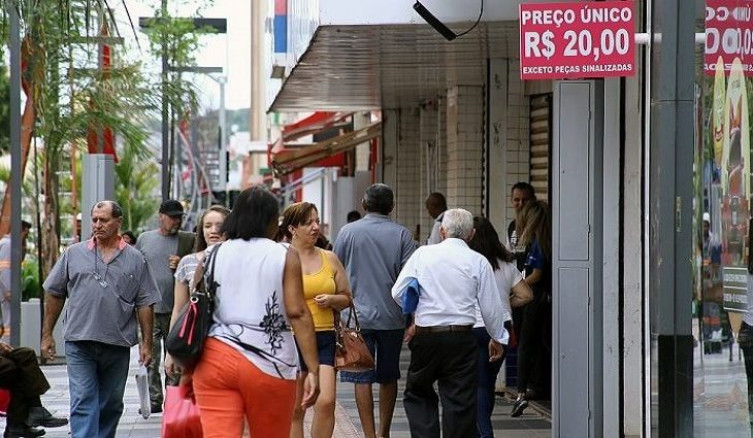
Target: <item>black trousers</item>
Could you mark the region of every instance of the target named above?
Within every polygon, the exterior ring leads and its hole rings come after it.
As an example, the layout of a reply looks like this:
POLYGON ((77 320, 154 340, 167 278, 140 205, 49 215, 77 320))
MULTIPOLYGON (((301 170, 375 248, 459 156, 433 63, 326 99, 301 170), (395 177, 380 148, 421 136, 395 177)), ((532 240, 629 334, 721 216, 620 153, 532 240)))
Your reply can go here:
POLYGON ((751 425, 751 429, 753 432, 753 327, 752 327, 743 321, 738 335, 738 339, 743 355, 746 375, 748 394, 748 399, 749 421, 751 425))
POLYGON ((39 396, 45 393, 50 387, 49 383, 39 367, 34 350, 24 347, 15 349, 0 358, 0 387, 10 390, 11 398, 7 413, 8 425, 21 425, 25 423, 29 414, 29 408, 33 406, 39 406, 39 396))
POLYGON ((545 399, 549 396, 551 367, 551 338, 552 308, 550 303, 545 295, 535 296, 535 300, 525 305, 523 309, 523 318, 519 334, 517 350, 518 366, 518 389, 519 393, 530 391, 534 393, 536 398, 545 399))
POLYGON ((477 386, 477 343, 472 331, 417 334, 409 344, 411 356, 403 402, 408 419, 412 438, 439 438, 440 432, 438 402, 441 398, 442 408, 442 437, 447 438, 464 438, 477 436, 476 420, 477 386), (433 385, 438 382, 439 399, 433 385))

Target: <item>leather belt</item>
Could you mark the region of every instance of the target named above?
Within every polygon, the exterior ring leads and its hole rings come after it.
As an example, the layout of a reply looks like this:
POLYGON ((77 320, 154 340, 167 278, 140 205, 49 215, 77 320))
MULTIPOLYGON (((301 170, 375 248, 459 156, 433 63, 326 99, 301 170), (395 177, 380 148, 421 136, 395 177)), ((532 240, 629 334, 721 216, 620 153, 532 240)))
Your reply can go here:
POLYGON ((447 332, 468 332, 472 331, 473 327, 472 325, 445 325, 443 326, 436 326, 426 327, 416 326, 416 334, 442 333, 447 332))

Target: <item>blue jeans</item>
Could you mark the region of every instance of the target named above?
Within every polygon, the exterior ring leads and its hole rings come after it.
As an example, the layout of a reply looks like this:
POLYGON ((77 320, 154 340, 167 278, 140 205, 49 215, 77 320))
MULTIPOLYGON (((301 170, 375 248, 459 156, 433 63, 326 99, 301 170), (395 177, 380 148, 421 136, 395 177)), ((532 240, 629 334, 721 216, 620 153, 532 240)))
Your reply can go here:
POLYGON ((113 438, 123 411, 123 398, 129 367, 130 351, 128 347, 115 346, 93 341, 65 341, 70 398, 70 426, 73 438, 113 438))
POLYGON ((489 363, 489 356, 488 345, 491 339, 486 329, 482 328, 474 328, 473 332, 476 338, 478 347, 478 360, 477 413, 477 427, 480 438, 490 438, 494 437, 493 428, 491 422, 491 417, 495 404, 495 387, 497 376, 504 360, 504 356, 499 360, 489 363))

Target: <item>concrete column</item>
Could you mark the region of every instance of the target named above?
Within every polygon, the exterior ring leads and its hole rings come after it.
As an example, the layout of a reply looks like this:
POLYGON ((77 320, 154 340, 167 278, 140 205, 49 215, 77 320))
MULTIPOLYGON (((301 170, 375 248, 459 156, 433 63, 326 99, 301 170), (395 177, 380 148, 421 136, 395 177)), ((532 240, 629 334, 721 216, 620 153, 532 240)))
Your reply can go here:
MULTIPOLYGON (((369 171, 370 145, 370 141, 357 145, 355 149, 356 153, 356 158, 355 171, 369 171)), ((371 124, 370 112, 360 112, 353 115, 353 126, 354 130, 358 130, 371 124)))
MULTIPOLYGON (((642 187, 643 146, 641 129, 626 129, 625 138, 622 208, 625 213, 622 224, 623 242, 622 260, 643 260, 642 210, 642 187)), ((622 361, 623 365, 621 379, 625 382, 641 382, 644 376, 643 339, 643 296, 642 263, 623 263, 622 301, 623 299, 622 361)), ((639 437, 644 424, 643 399, 643 385, 627 385, 623 386, 623 409, 624 433, 626 437, 639 437)), ((625 125, 629 127, 639 127, 644 123, 641 108, 641 82, 640 75, 625 80, 625 125)))
POLYGON ((397 182, 397 154, 399 125, 399 121, 401 110, 396 110, 392 109, 383 111, 382 139, 381 150, 382 156, 380 160, 381 165, 378 169, 377 181, 387 184, 394 188, 397 182))
MULTIPOLYGON (((528 182, 530 178, 530 151, 529 147, 530 105, 529 98, 525 94, 525 87, 519 76, 520 65, 518 60, 508 60, 506 103, 505 152, 505 163, 506 169, 504 194, 505 204, 505 219, 501 230, 495 222, 499 232, 503 233, 510 221, 514 220, 516 212, 510 204, 509 199, 512 187, 516 182, 523 181, 528 182)), ((551 91, 551 84, 548 89, 551 91)))
POLYGON ((507 162, 508 90, 508 61, 504 59, 490 59, 487 82, 488 87, 487 112, 488 121, 487 146, 485 161, 486 165, 485 214, 496 228, 502 242, 506 241, 507 220, 505 216, 506 208, 509 204, 509 192, 507 188, 508 179, 506 175, 508 168, 507 162))
POLYGON ((421 185, 419 169, 422 164, 420 149, 420 122, 419 111, 417 107, 401 109, 398 130, 398 141, 396 158, 397 164, 396 185, 392 188, 395 190, 396 206, 392 216, 395 220, 415 233, 420 220, 420 215, 424 209, 422 203, 417 201, 421 198, 421 185))
POLYGON ((436 139, 437 139, 438 165, 438 174, 436 190, 446 195, 447 191, 447 128, 447 100, 446 96, 440 96, 437 100, 437 124, 436 128, 437 134, 436 139))
POLYGON ((480 214, 482 206, 483 175, 479 168, 479 164, 483 159, 484 125, 484 90, 482 86, 456 86, 449 89, 447 93, 447 190, 446 194, 448 205, 467 209, 475 214, 480 214))
POLYGON ((420 172, 420 199, 417 199, 420 203, 423 210, 419 215, 419 222, 421 226, 421 234, 419 237, 419 242, 424 242, 426 238, 430 233, 433 224, 433 220, 425 210, 423 202, 426 196, 431 193, 439 190, 437 181, 443 176, 439 173, 440 153, 438 139, 438 108, 435 100, 423 103, 420 108, 420 158, 419 169, 416 170, 420 172))
POLYGON ((91 208, 97 201, 108 200, 114 200, 114 181, 115 177, 113 156, 104 154, 84 154, 82 166, 82 204, 81 208, 82 220, 81 239, 85 240, 89 239, 92 231, 91 226, 91 208))

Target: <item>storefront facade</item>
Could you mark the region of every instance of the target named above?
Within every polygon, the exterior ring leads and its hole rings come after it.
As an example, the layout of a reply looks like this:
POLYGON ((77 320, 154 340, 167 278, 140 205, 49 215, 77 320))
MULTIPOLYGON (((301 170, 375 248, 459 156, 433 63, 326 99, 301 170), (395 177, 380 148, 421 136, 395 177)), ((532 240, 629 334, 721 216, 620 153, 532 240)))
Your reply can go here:
MULTIPOLYGON (((373 171, 373 179, 392 185, 398 199, 393 217, 424 241, 432 224, 422 202, 431 191, 444 192, 449 204, 487 216, 501 233, 515 216, 508 195, 517 181, 531 181, 553 211, 553 356, 552 435, 557 437, 616 436, 748 436, 750 429, 745 363, 738 337, 747 296, 749 183, 726 188, 722 180, 743 171, 750 183, 750 173, 737 157, 750 157, 749 141, 734 152, 737 132, 749 134, 747 80, 731 74, 725 77, 722 112, 730 122, 721 129, 720 157, 714 162, 713 124, 714 76, 703 75, 703 38, 704 2, 675 1, 634 1, 635 33, 646 34, 635 48, 635 75, 619 78, 531 81, 520 80, 518 2, 487 2, 479 25, 466 35, 448 43, 402 1, 384 1, 377 10, 367 1, 319 0, 319 21, 306 50, 294 57, 288 77, 270 105, 270 112, 330 110, 379 113, 383 130, 379 150, 360 149, 361 171, 373 171)), ((422 3, 457 33, 471 27, 479 12, 468 2, 429 0, 422 3)))

